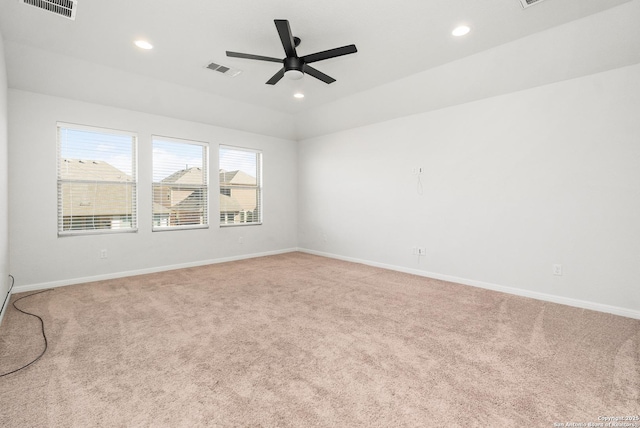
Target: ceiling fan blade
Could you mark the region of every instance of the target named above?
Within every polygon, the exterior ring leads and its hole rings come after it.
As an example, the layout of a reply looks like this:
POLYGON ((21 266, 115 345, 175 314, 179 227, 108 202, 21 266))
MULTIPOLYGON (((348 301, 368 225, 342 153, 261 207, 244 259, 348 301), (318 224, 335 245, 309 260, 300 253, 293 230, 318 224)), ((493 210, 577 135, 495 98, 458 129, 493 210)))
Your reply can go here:
POLYGON ((226 55, 229 57, 233 57, 240 58, 258 60, 265 61, 282 63, 284 61, 281 59, 275 58, 250 54, 240 53, 236 52, 226 51, 226 55))
POLYGON ((345 46, 324 51, 300 57, 306 63, 311 63, 327 59, 345 55, 354 53, 358 52, 356 47, 354 44, 345 46))
POLYGON ((336 81, 335 79, 306 64, 304 66, 304 72, 328 84, 330 84, 336 81))
POLYGON ((266 82, 266 84, 273 85, 274 85, 284 77, 285 72, 285 68, 284 67, 280 70, 266 82))
POLYGON ((295 49, 295 44, 288 20, 274 20, 278 33, 282 42, 283 47, 287 57, 298 57, 295 49))

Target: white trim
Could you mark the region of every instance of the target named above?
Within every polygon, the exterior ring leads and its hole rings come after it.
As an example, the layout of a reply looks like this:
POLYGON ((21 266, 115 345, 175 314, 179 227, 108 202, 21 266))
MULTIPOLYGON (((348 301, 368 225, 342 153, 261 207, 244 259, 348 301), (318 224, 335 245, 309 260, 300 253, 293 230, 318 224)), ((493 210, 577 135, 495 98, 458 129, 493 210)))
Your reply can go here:
POLYGON ((154 139, 163 141, 176 143, 183 144, 188 144, 204 146, 208 150, 211 143, 207 141, 203 141, 183 138, 173 137, 160 135, 156 134, 152 134, 151 139, 152 137, 152 143, 154 139))
MULTIPOLYGON (((210 185, 210 144, 207 142, 156 135, 151 135, 152 153, 152 186, 151 184, 153 209, 152 210, 152 222, 156 215, 163 214, 154 212, 156 204, 162 204, 155 201, 156 191, 156 187, 160 187, 164 186, 172 189, 175 187, 180 188, 197 190, 202 189, 206 199, 203 205, 203 223, 191 225, 152 226, 152 232, 179 230, 209 228, 210 220, 210 202, 211 198, 210 185), (171 173, 166 178, 173 175, 179 171, 172 172, 173 167, 166 171, 167 164, 163 162, 157 162, 155 148, 156 144, 164 144, 162 143, 185 146, 199 146, 202 150, 202 162, 199 168, 202 172, 202 183, 196 184, 164 183, 163 180, 155 181, 156 171, 156 166, 162 166, 162 173, 171 173)), ((189 168, 187 164, 185 171, 189 168)))
POLYGON ((48 282, 18 286, 14 286, 14 292, 18 293, 60 287, 77 284, 114 279, 139 275, 162 272, 167 271, 214 264, 248 259, 267 256, 289 253, 298 251, 297 247, 288 249, 276 250, 267 252, 247 254, 193 262, 171 265, 107 274, 48 282))
POLYGON ((90 125, 86 125, 67 122, 57 121, 57 128, 67 128, 81 131, 85 131, 94 133, 103 132, 105 133, 123 136, 128 136, 132 137, 137 144, 138 136, 138 132, 117 129, 101 127, 90 125))
MULTIPOLYGON (((479 281, 463 278, 381 263, 302 248, 290 248, 279 250, 234 256, 208 260, 129 271, 42 283, 18 286, 14 286, 14 292, 18 293, 23 292, 112 279, 200 266, 288 253, 297 251, 309 254, 382 268, 395 271, 486 289, 529 298, 612 314, 635 319, 640 319, 640 311, 609 305, 526 290, 479 281)), ((0 314, 0 324, 4 315, 0 314)))
POLYGON ((119 234, 117 233, 138 233, 138 228, 132 228, 126 229, 92 229, 82 230, 80 229, 76 230, 62 231, 58 231, 58 237, 62 238, 63 237, 75 236, 92 235, 119 234))
MULTIPOLYGON (((57 194, 57 223, 58 237, 67 236, 75 236, 87 234, 97 234, 127 232, 137 232, 139 220, 138 211, 139 211, 138 166, 138 134, 133 132, 85 125, 74 124, 58 121, 56 127, 56 172, 57 194), (131 226, 115 229, 108 229, 64 230, 64 215, 63 204, 61 200, 63 193, 61 185, 66 183, 70 184, 92 182, 88 180, 61 179, 62 164, 65 159, 62 155, 63 138, 63 130, 74 131, 81 131, 95 134, 112 135, 129 137, 131 140, 130 148, 131 152, 131 168, 130 175, 132 181, 114 182, 109 180, 99 181, 106 184, 131 185, 131 226), (104 232, 109 230, 113 232, 104 232)), ((98 161, 104 161, 101 157, 98 161)), ((125 174, 128 172, 120 170, 125 174)))
POLYGON ((219 144, 219 148, 218 153, 220 149, 233 150, 237 150, 250 152, 258 154, 262 154, 264 152, 260 149, 257 149, 239 146, 228 145, 224 144, 219 144))
POLYGON ((200 224, 196 225, 191 225, 169 226, 152 226, 152 232, 160 232, 180 230, 186 230, 205 229, 209 229, 210 225, 208 224, 200 224))
POLYGON ((640 311, 614 306, 549 294, 505 286, 474 280, 408 268, 349 257, 307 249, 299 248, 298 251, 314 255, 367 265, 410 274, 471 286, 544 301, 612 314, 635 319, 640 319, 640 311))

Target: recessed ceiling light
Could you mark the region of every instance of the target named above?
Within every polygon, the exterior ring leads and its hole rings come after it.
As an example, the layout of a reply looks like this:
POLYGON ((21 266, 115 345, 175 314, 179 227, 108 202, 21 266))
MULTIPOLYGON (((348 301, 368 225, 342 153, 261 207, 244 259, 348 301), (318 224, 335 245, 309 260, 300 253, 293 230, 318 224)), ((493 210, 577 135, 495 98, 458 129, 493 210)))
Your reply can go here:
POLYGON ((304 98, 306 96, 302 93, 298 93, 300 92, 294 94, 294 97, 300 99, 304 98))
POLYGON ((148 42, 144 40, 138 40, 133 43, 136 45, 136 46, 142 49, 148 50, 153 49, 153 45, 152 45, 148 42))
POLYGON ((457 27, 452 31, 452 35, 457 36, 457 37, 467 35, 465 34, 469 33, 470 29, 468 26, 462 25, 457 27))

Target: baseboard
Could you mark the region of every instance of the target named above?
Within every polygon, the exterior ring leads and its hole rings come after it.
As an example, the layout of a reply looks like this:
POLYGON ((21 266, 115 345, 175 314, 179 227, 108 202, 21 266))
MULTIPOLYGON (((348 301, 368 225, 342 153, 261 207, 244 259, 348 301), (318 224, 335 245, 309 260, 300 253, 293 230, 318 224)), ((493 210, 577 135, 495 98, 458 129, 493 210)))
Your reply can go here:
POLYGON ((349 257, 307 249, 299 248, 298 251, 314 255, 363 264, 367 265, 440 280, 486 289, 529 298, 561 304, 574 307, 612 314, 635 319, 640 319, 640 311, 571 298, 505 286, 479 281, 415 269, 408 268, 349 257))
MULTIPOLYGON (((280 250, 227 257, 180 264, 160 266, 156 267, 101 275, 26 285, 16 285, 10 294, 60 287, 64 286, 160 272, 254 258, 288 253, 298 251, 319 256, 368 265, 400 272, 491 290, 524 297, 617 315, 640 320, 640 311, 581 300, 500 285, 448 275, 430 272, 356 258, 302 248, 290 248, 280 250)), ((2 314, 0 312, 0 324, 6 310, 6 304, 2 314)))
POLYGON ((284 249, 258 253, 254 253, 208 260, 178 264, 161 266, 143 269, 106 274, 87 277, 83 277, 42 283, 23 285, 16 285, 13 292, 18 293, 60 287, 77 284, 113 279, 180 269, 221 263, 287 253, 299 251, 297 248, 284 249))

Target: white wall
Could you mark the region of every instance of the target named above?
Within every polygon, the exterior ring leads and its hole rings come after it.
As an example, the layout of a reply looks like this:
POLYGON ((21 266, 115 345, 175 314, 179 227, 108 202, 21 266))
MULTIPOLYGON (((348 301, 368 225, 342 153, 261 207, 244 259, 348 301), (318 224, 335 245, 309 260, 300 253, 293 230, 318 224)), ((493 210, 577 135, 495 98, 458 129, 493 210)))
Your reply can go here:
MULTIPOLYGON (((9 275, 9 237, 8 214, 8 148, 7 125, 7 84, 3 37, 0 32, 0 306, 4 301, 10 286, 8 275, 9 275)), ((0 323, 6 309, 6 307, 0 315, 0 323)))
MULTIPOLYGON (((422 72, 320 106, 300 113, 295 116, 297 139, 305 139, 414 114, 430 111, 592 74, 639 63, 640 59, 640 27, 635 23, 640 13, 640 0, 635 0, 590 16, 570 22, 422 72)), ((472 32, 467 41, 472 44, 473 36, 472 32)))
MULTIPOLYGON (((208 124, 216 126, 283 138, 293 138, 295 133, 291 115, 233 100, 210 93, 129 72, 31 47, 20 43, 7 41, 5 45, 8 81, 11 88, 94 103, 208 124)), ((203 68, 203 72, 210 73, 203 68)))
MULTIPOLYGON (((306 140, 299 143, 299 246, 311 251, 399 269, 632 316, 640 317, 640 220, 640 64, 435 111, 418 114, 306 140), (423 167, 421 195, 418 191, 417 176, 412 174, 413 167, 423 167), (412 256, 412 246, 426 247, 426 257, 412 256), (564 276, 551 275, 555 262, 564 265, 564 276)), ((411 87, 400 88, 410 93, 411 87)))
POLYGON ((297 147, 294 141, 244 132, 198 123, 18 90, 9 89, 9 139, 11 143, 9 154, 9 200, 11 224, 10 249, 12 272, 16 279, 16 286, 23 290, 161 269, 166 266, 189 265, 230 258, 288 250, 297 246, 297 172, 296 165, 297 147), (219 229, 217 214, 218 206, 216 174, 212 174, 214 181, 211 187, 211 227, 205 230, 151 232, 151 134, 210 142, 210 169, 215 172, 218 167, 218 144, 233 145, 263 150, 264 210, 264 225, 219 229), (56 121, 138 132, 138 173, 139 233, 63 237, 57 238, 56 207, 56 121), (101 249, 108 249, 108 258, 104 261, 99 258, 101 249))
MULTIPOLYGON (((635 290, 640 273, 640 154, 638 117, 640 75, 638 46, 640 28, 632 21, 640 10, 639 0, 612 9, 318 108, 295 117, 245 105, 225 105, 207 94, 42 51, 13 42, 5 43, 9 81, 9 120, 10 268, 22 290, 210 261, 285 250, 298 246, 316 252, 473 284, 640 317, 640 294, 635 290), (218 142, 264 149, 265 179, 265 224, 258 227, 218 229, 214 214, 211 229, 151 233, 150 134, 209 141, 215 170, 218 142), (139 132, 139 233, 133 234, 56 238, 55 125, 57 120, 139 132), (424 166, 421 195, 411 169, 424 166), (420 258, 410 253, 413 246, 425 247, 428 255, 420 258), (564 276, 550 274, 552 263, 562 263, 564 276), (99 260, 100 249, 108 249, 109 259, 99 260), (295 135, 306 137, 298 146, 290 139, 295 135), (575 70, 585 70, 593 74, 583 77, 575 70), (114 81, 126 89, 114 92, 114 81)), ((0 238, 0 270, 7 251, 6 238, 0 238)), ((0 128, 0 171, 7 145, 0 128)), ((3 78, 0 74, 0 126, 7 110, 2 110, 3 78)), ((6 197, 7 180, 0 177, 0 197, 6 197)), ((210 210, 215 214, 217 201, 214 197, 210 210)))

